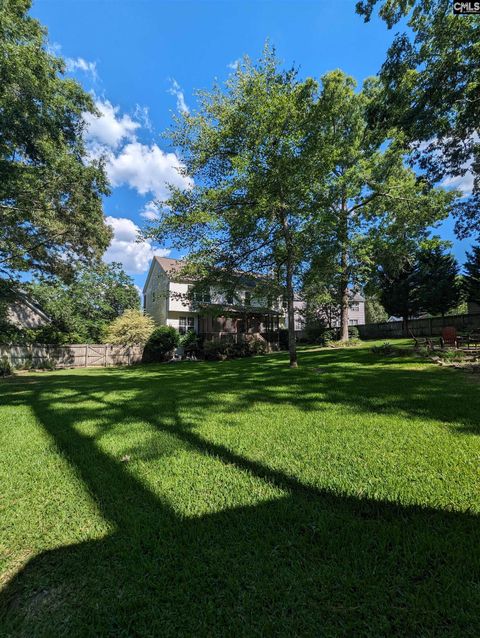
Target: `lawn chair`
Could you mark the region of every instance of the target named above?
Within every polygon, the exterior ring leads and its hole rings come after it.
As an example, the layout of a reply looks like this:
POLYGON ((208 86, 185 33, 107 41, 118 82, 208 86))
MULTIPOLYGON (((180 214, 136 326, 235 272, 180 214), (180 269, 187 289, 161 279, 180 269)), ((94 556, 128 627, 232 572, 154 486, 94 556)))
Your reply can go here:
POLYGON ((480 344, 480 330, 476 329, 478 330, 474 330, 466 336, 466 340, 468 349, 472 346, 476 349, 480 344))
POLYGON ((426 348, 429 350, 433 350, 434 346, 432 341, 429 337, 419 338, 415 336, 411 330, 408 331, 410 335, 414 341, 414 347, 416 350, 422 347, 426 348))
POLYGON ((456 328, 452 326, 442 328, 442 335, 440 339, 440 343, 442 348, 447 347, 451 347, 458 348, 459 343, 459 339, 457 336, 456 328))

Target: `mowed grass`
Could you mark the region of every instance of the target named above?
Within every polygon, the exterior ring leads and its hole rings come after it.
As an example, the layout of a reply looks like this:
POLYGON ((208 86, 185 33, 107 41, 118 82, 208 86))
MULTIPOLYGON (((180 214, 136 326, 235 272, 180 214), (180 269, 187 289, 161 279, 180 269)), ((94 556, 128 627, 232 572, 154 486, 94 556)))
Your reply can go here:
POLYGON ((480 635, 480 385, 462 373, 424 363, 411 355, 384 359, 365 346, 340 350, 303 349, 298 370, 288 369, 286 354, 217 363, 191 363, 112 369, 71 370, 29 375, 0 382, 0 546, 1 554, 0 635, 5 636, 476 636, 480 635))

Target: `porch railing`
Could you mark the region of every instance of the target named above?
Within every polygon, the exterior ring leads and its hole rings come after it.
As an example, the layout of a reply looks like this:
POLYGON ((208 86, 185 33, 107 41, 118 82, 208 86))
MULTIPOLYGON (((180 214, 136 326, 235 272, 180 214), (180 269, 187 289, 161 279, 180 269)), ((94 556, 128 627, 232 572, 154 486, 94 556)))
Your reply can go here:
POLYGON ((231 343, 237 343, 242 341, 249 336, 258 336, 263 338, 269 343, 278 343, 279 338, 278 331, 269 332, 247 333, 215 332, 199 333, 199 337, 205 341, 227 341, 231 343))

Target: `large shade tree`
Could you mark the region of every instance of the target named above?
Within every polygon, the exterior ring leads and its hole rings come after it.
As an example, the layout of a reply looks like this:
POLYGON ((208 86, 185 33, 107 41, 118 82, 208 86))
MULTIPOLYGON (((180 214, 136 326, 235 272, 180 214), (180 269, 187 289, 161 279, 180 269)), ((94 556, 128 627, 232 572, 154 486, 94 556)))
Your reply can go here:
POLYGON ((368 22, 377 6, 381 17, 390 29, 405 18, 409 29, 396 34, 380 73, 383 89, 370 110, 370 117, 375 126, 389 127, 393 124, 402 130, 413 150, 412 159, 430 180, 456 184, 463 179, 465 185, 473 178, 473 192, 466 197, 455 209, 457 219, 456 230, 461 237, 480 232, 480 143, 479 132, 480 110, 480 15, 459 16, 453 14, 453 2, 448 0, 362 0, 357 3, 357 10, 368 22))
POLYGON ((308 240, 306 230, 314 211, 311 192, 313 166, 306 145, 317 84, 311 80, 299 81, 294 70, 282 71, 273 51, 267 47, 258 65, 245 58, 223 88, 215 86, 212 91, 199 93, 199 110, 193 114, 184 113, 171 132, 172 142, 180 151, 188 173, 195 181, 190 189, 172 189, 169 199, 160 211, 160 220, 148 233, 161 241, 168 237, 177 248, 188 249, 190 263, 195 263, 195 273, 202 273, 204 282, 212 275, 217 286, 234 286, 239 272, 253 274, 257 289, 251 292, 265 299, 277 295, 286 297, 288 311, 290 366, 295 367, 297 363, 294 329, 294 287, 306 255, 308 240))
POLYGON ((30 0, 3 0, 0 9, 0 277, 13 280, 22 271, 54 273, 66 276, 72 273, 76 264, 97 259, 104 251, 110 239, 110 231, 103 219, 101 196, 107 192, 106 176, 100 162, 87 161, 83 137, 85 113, 96 113, 92 99, 77 82, 64 77, 65 63, 48 49, 45 30, 38 21, 29 16, 30 0))
POLYGON ((391 251, 398 252, 406 243, 425 236, 427 228, 448 215, 455 194, 430 187, 428 182, 405 165, 405 149, 402 138, 395 129, 387 130, 371 128, 368 119, 368 111, 377 98, 380 88, 376 80, 368 80, 361 91, 357 91, 354 80, 339 70, 323 76, 319 96, 310 125, 311 133, 308 141, 317 149, 318 165, 314 195, 317 212, 312 230, 319 255, 328 255, 335 260, 338 285, 338 304, 340 308, 341 339, 348 340, 348 315, 351 285, 365 283, 374 265, 374 247, 380 243, 391 251))

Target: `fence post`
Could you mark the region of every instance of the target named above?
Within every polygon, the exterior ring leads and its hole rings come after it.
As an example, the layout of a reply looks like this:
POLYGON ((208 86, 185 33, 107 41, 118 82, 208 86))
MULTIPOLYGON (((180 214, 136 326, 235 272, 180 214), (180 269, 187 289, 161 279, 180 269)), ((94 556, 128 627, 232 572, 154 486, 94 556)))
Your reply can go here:
POLYGON ((88 361, 88 346, 86 343, 84 346, 85 350, 84 361, 84 367, 87 367, 88 361))

